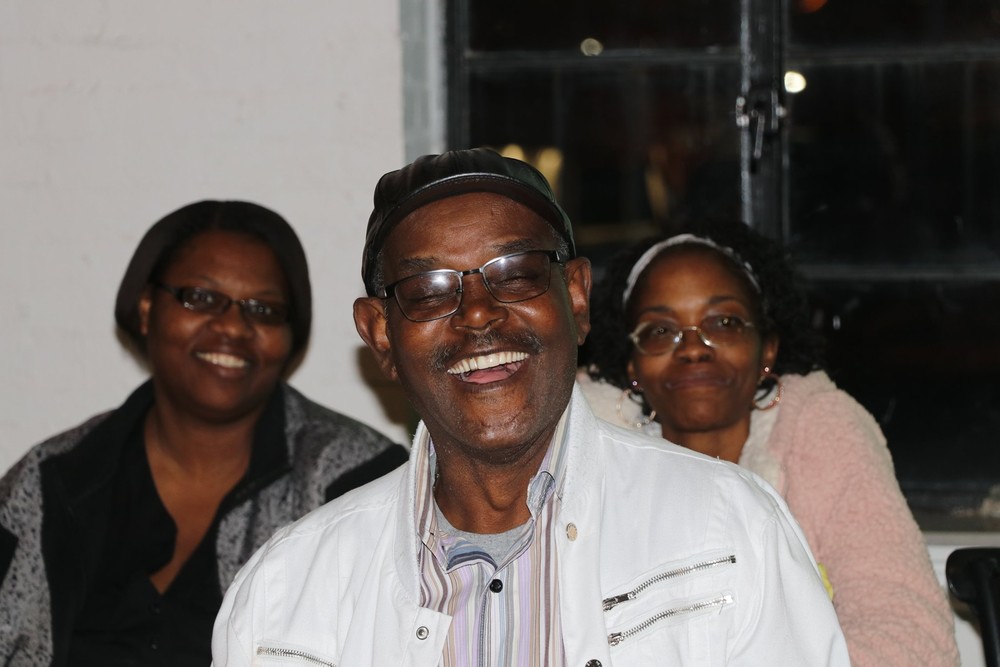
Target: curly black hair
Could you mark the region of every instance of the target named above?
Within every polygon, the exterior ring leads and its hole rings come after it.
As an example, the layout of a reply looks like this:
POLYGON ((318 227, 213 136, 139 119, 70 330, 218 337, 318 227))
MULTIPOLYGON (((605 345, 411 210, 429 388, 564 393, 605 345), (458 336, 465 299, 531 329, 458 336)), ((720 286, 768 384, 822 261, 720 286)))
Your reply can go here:
MULTIPOLYGON (((822 334, 811 326, 807 297, 803 288, 804 280, 782 245, 739 222, 712 220, 700 220, 688 223, 676 233, 688 233, 711 240, 718 245, 730 248, 751 267, 761 289, 761 302, 752 305, 762 314, 762 321, 757 324, 763 336, 776 335, 781 342, 774 370, 778 375, 789 373, 804 374, 822 367, 823 341, 822 334)), ((629 316, 622 299, 628 275, 638 259, 650 247, 668 237, 654 237, 646 239, 614 255, 607 265, 605 274, 595 286, 591 303, 591 331, 581 351, 580 360, 592 378, 605 381, 622 389, 630 387, 627 367, 632 351, 628 335, 634 323, 629 316)))

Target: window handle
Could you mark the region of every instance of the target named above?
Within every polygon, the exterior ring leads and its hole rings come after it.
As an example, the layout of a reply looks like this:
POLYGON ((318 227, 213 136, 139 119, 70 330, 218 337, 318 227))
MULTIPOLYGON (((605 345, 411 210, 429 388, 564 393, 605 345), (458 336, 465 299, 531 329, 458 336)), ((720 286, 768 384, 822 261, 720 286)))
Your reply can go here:
POLYGON ((770 87, 754 87, 748 92, 737 97, 735 108, 735 116, 737 126, 751 133, 752 148, 751 157, 751 171, 755 173, 762 158, 765 140, 776 134, 780 128, 781 120, 785 115, 786 111, 781 103, 778 91, 770 87))

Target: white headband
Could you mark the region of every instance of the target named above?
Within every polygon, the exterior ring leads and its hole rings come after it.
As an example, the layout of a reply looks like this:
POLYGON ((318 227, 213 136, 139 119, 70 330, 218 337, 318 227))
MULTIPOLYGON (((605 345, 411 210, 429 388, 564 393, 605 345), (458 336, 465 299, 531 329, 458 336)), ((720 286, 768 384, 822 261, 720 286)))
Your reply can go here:
POLYGON ((751 266, 746 262, 731 248, 719 245, 710 239, 686 233, 671 237, 655 244, 643 253, 633 266, 627 279, 622 298, 623 307, 627 306, 628 301, 641 274, 656 257, 664 250, 673 246, 685 244, 699 244, 713 248, 735 262, 744 272, 756 291, 760 294, 760 286, 751 266))

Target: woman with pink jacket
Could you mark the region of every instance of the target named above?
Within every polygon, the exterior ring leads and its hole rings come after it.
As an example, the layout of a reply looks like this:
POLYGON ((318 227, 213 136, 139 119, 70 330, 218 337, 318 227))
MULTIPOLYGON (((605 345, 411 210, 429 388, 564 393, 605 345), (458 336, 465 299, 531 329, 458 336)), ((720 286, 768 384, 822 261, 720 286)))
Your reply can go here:
POLYGON ((820 337, 810 326, 802 282, 778 245, 740 223, 703 223, 689 233, 648 241, 616 258, 594 296, 593 329, 584 357, 589 363, 579 379, 598 416, 651 432, 702 453, 737 463, 759 474, 779 491, 800 523, 823 573, 856 666, 958 665, 951 608, 935 577, 923 539, 899 488, 884 437, 872 416, 819 369, 820 337))

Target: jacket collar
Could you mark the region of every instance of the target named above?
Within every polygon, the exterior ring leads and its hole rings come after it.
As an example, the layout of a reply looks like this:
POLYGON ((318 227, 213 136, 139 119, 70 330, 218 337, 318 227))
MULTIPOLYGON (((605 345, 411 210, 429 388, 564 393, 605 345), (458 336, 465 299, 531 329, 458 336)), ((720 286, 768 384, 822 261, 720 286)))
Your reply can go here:
MULTIPOLYGON (((571 399, 563 416, 564 422, 562 456, 565 466, 560 486, 562 490, 561 514, 569 508, 575 513, 582 510, 589 500, 600 493, 593 485, 599 484, 600 467, 600 448, 596 446, 598 423, 579 387, 575 383, 571 399)), ((427 470, 414 465, 415 461, 429 459, 427 449, 431 439, 422 420, 413 439, 412 450, 405 474, 401 476, 398 494, 394 556, 396 568, 404 591, 409 598, 418 603, 420 598, 420 576, 418 558, 422 542, 416 528, 418 524, 417 483, 419 476, 427 474, 427 470)))
MULTIPOLYGON (((50 474, 59 480, 70 506, 83 502, 109 484, 118 470, 123 457, 123 451, 135 429, 140 427, 154 401, 153 380, 146 380, 122 404, 82 438, 79 444, 63 454, 52 458, 44 464, 50 474)), ((286 423, 285 408, 287 388, 280 382, 269 399, 255 427, 252 454, 245 480, 231 499, 235 503, 282 474, 291 466, 285 434, 286 423)))
POLYGON ((92 430, 83 437, 79 444, 65 453, 46 462, 45 467, 60 481, 67 500, 71 506, 83 501, 108 484, 117 470, 130 435, 144 417, 153 403, 153 391, 152 380, 148 380, 133 391, 121 406, 112 412, 92 430))

